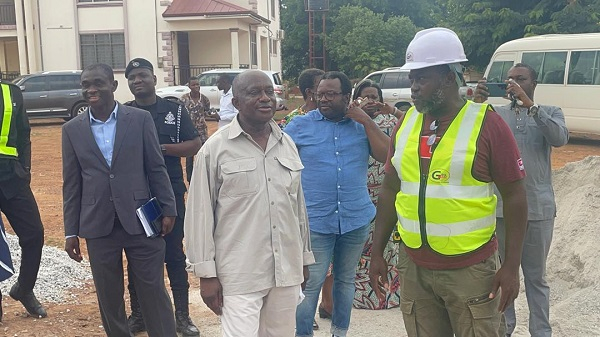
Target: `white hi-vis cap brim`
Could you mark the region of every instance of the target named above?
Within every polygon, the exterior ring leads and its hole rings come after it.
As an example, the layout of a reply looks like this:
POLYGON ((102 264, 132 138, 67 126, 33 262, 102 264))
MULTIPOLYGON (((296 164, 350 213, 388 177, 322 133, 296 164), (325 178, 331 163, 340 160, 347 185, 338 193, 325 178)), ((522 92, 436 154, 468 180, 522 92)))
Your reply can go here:
POLYGON ((406 58, 406 62, 400 69, 407 70, 421 69, 438 65, 459 63, 468 61, 465 54, 463 46, 459 38, 455 32, 449 29, 440 27, 436 27, 419 31, 407 47, 406 58))

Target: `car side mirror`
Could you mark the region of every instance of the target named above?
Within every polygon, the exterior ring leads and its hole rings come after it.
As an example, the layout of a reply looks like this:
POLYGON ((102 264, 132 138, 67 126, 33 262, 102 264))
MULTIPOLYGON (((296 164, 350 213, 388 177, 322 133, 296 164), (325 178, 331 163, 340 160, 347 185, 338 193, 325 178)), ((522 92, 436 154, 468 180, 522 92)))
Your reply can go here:
POLYGON ((25 91, 25 86, 19 86, 19 87, 21 91, 25 91))

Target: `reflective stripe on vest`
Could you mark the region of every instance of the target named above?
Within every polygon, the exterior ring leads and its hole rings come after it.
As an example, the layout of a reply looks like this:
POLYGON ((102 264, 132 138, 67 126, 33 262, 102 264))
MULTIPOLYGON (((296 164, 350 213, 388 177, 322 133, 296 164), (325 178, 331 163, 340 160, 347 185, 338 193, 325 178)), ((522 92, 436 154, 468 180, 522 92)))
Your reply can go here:
POLYGON ((468 101, 451 123, 434 150, 431 158, 429 172, 423 177, 420 170, 419 146, 424 116, 413 107, 407 113, 397 133, 395 141, 395 151, 392 161, 401 181, 401 187, 396 197, 396 209, 398 216, 398 230, 404 243, 411 248, 419 248, 424 244, 422 240, 435 251, 441 254, 450 256, 468 253, 480 247, 489 241, 495 230, 496 197, 493 192, 492 184, 479 181, 472 176, 472 170, 476 155, 476 147, 488 106, 468 101))
POLYGON ((10 131, 11 124, 12 120, 12 116, 13 108, 9 85, 5 84, 0 84, 2 91, 4 109, 3 114, 2 123, 0 131, 0 154, 8 156, 18 157, 18 153, 16 147, 8 146, 8 142, 10 131))

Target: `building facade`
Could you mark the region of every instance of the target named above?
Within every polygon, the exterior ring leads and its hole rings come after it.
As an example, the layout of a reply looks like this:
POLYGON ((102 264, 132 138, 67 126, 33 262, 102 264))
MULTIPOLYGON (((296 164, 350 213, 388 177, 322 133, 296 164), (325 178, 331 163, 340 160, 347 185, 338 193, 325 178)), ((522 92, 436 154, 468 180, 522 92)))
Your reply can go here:
POLYGON ((209 69, 220 68, 252 68, 277 71, 281 71, 281 57, 280 48, 283 37, 279 22, 279 0, 32 0, 0 0, 0 70, 6 80, 18 75, 45 71, 81 69, 90 64, 100 62, 110 64, 115 70, 116 78, 120 84, 116 94, 118 100, 125 101, 131 98, 123 73, 128 60, 137 57, 144 57, 153 63, 159 86, 185 84, 189 78, 209 69))

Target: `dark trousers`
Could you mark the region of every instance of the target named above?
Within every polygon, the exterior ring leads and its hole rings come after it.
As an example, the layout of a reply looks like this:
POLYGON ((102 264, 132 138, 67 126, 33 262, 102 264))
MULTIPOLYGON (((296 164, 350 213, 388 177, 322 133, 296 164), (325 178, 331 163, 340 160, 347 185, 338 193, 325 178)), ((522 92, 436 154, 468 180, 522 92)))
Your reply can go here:
POLYGON ((130 337, 125 308, 124 295, 124 276, 122 255, 124 250, 128 264, 128 275, 130 280, 135 283, 142 314, 146 317, 146 326, 149 337, 176 337, 174 316, 171 301, 165 287, 164 280, 164 266, 165 242, 162 237, 148 238, 143 234, 139 235, 130 235, 123 228, 117 219, 113 230, 108 236, 86 240, 90 262, 98 299, 103 326, 108 337, 130 337))
POLYGON ((0 209, 5 215, 14 231, 19 239, 19 244, 21 248, 21 262, 18 280, 19 284, 20 292, 24 294, 34 289, 41 260, 42 250, 44 242, 44 231, 38 207, 28 182, 19 178, 15 177, 11 184, 11 188, 16 188, 16 190, 11 191, 9 199, 4 191, 0 192, 0 209))
MULTIPOLYGON (((172 232, 166 235, 164 239, 166 245, 164 261, 166 264, 167 273, 173 295, 177 297, 178 293, 184 293, 187 295, 189 289, 188 274, 186 270, 186 256, 183 249, 184 227, 185 206, 183 194, 176 193, 175 196, 178 215, 175 220, 175 224, 172 232)), ((137 296, 136 287, 133 280, 130 277, 128 287, 133 302, 137 296)), ((185 296, 184 303, 178 302, 176 297, 175 305, 177 310, 187 312, 187 296, 185 296), (178 307, 180 303, 186 305, 185 309, 178 307)))
POLYGON ((191 157, 186 157, 186 174, 188 183, 190 183, 193 170, 194 160, 195 156, 189 156, 191 157))

